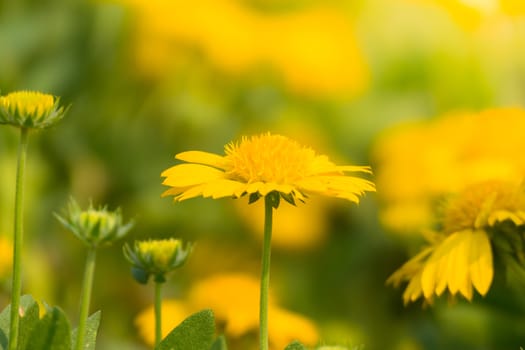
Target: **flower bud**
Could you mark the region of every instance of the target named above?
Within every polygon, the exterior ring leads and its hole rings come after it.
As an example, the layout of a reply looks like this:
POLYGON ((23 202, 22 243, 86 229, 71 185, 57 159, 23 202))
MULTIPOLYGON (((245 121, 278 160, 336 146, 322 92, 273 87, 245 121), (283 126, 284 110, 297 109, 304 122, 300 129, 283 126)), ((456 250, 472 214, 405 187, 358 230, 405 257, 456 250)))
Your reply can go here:
POLYGON ((37 128, 42 129, 50 127, 62 119, 68 108, 59 107, 59 98, 52 95, 30 91, 18 91, 10 93, 5 96, 0 96, 0 124, 7 124, 23 128, 37 128))
POLYGON ((183 265, 187 259, 192 250, 192 244, 187 244, 185 249, 181 240, 171 238, 159 240, 136 241, 132 249, 128 244, 124 245, 123 249, 125 257, 132 265, 132 272, 135 279, 140 283, 146 284, 150 275, 154 276, 155 282, 161 283, 165 282, 165 275, 169 272, 183 265))
POLYGON ((95 209, 91 203, 87 210, 82 210, 74 200, 71 200, 68 211, 64 217, 55 214, 56 218, 78 238, 90 247, 97 247, 104 244, 110 244, 116 240, 121 238, 128 233, 134 222, 123 223, 123 221, 120 209, 113 211, 108 211, 106 207, 95 209))

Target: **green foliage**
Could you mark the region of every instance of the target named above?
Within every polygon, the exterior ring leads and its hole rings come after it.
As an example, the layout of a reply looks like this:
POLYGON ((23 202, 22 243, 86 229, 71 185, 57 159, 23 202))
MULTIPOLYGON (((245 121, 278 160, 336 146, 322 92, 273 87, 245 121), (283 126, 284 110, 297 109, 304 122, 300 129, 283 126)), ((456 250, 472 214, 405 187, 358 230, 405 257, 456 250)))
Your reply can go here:
POLYGON ((222 334, 221 336, 218 337, 213 344, 210 350, 227 350, 227 346, 225 338, 222 334))
MULTIPOLYGON (((96 340, 98 329, 100 322, 101 314, 100 310, 90 316, 87 321, 84 339, 84 350, 95 350, 96 340)), ((74 329, 71 334, 72 344, 76 344, 77 333, 78 329, 74 329)))
POLYGON ((172 350, 181 349, 204 350, 208 350, 212 347, 215 330, 215 326, 213 312, 210 310, 203 310, 190 316, 168 334, 160 343, 156 348, 156 350, 172 350))
POLYGON ((285 349, 286 350, 307 350, 307 349, 303 344, 298 341, 294 341, 288 345, 285 349))
POLYGON ((26 350, 47 350, 51 349, 56 350, 71 350, 71 328, 68 320, 63 311, 57 307, 47 308, 45 316, 37 322, 31 332, 27 342, 26 350))
MULTIPOLYGON (((70 350, 76 339, 76 328, 72 333, 70 323, 65 314, 60 308, 46 306, 46 311, 43 317, 39 318, 40 310, 38 303, 29 295, 24 295, 21 299, 20 308, 23 314, 20 319, 20 326, 18 348, 20 350, 70 350)), ((89 317, 87 325, 84 350, 94 350, 98 327, 100 322, 100 310, 89 317)), ((9 332, 11 306, 9 304, 0 314, 0 349, 4 350, 7 349, 9 332)))
MULTIPOLYGON (((39 310, 38 305, 30 295, 25 295, 21 297, 20 308, 24 313, 23 317, 20 318, 20 341, 19 345, 21 349, 24 349, 28 336, 35 325, 39 320, 39 310)), ((0 343, 1 349, 7 349, 10 321, 10 312, 11 308, 9 304, 0 314, 0 343)))

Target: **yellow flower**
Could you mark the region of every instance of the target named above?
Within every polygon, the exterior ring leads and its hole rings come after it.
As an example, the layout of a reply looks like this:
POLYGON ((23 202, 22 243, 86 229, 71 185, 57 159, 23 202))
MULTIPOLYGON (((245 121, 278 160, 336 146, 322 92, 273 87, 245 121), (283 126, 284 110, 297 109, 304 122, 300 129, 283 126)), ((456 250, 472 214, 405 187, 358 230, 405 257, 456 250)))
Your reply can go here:
POLYGON ((359 197, 366 191, 375 191, 373 182, 359 178, 345 175, 345 172, 361 172, 370 173, 370 168, 365 166, 337 166, 325 156, 316 154, 313 150, 283 136, 267 134, 242 138, 241 142, 228 144, 225 148, 225 156, 199 151, 190 151, 177 154, 176 158, 188 163, 174 166, 164 171, 161 176, 165 177, 163 184, 172 187, 164 192, 164 196, 173 195, 176 202, 199 196, 216 198, 227 197, 237 198, 249 194, 251 199, 266 195, 274 191, 280 193, 283 198, 292 203, 297 199, 304 201, 308 195, 317 194, 346 199, 358 203, 359 197))
MULTIPOLYGON (((284 203, 279 206, 279 210, 273 214, 273 219, 272 246, 290 250, 305 250, 317 247, 326 239, 328 232, 327 228, 328 222, 328 217, 327 213, 329 208, 327 201, 319 200, 302 206, 294 206, 284 203)), ((250 232, 262 240, 264 233, 263 227, 264 221, 264 204, 259 201, 249 206, 243 205, 240 203, 236 207, 240 217, 250 229, 250 232)))
MULTIPOLYGON (((525 14, 525 3, 521 0, 416 0, 417 2, 428 3, 432 3, 444 9, 450 16, 454 20, 466 29, 477 29, 483 24, 487 24, 494 25, 495 20, 503 21, 507 20, 511 16, 519 16, 525 14)), ((409 0, 413 2, 414 0, 409 0)))
POLYGON ((28 91, 20 91, 10 93, 5 96, 0 96, 0 124, 8 124, 25 128, 46 128, 51 126, 63 118, 66 111, 63 107, 58 108, 59 99, 51 95, 38 92, 28 91))
POLYGON ((7 238, 1 234, 0 239, 0 280, 7 278, 10 274, 12 267, 13 245, 11 241, 7 238))
POLYGON ((470 301, 473 297, 474 289, 483 296, 487 294, 492 282, 494 273, 493 260, 493 250, 503 255, 513 256, 519 260, 523 253, 519 248, 509 248, 512 243, 523 240, 521 228, 525 225, 525 193, 523 188, 507 182, 497 181, 487 181, 470 186, 461 192, 446 205, 443 213, 441 233, 427 237, 431 244, 406 263, 388 279, 387 283, 398 285, 405 280, 409 282, 403 296, 405 304, 422 297, 431 302, 434 296, 441 296, 446 289, 453 296, 459 293, 470 301))
POLYGON ((236 77, 249 73, 261 67, 268 67, 292 91, 306 95, 359 94, 366 88, 369 80, 369 71, 349 17, 326 5, 292 10, 274 15, 268 12, 259 11, 237 0, 196 0, 192 2, 121 0, 124 5, 133 11, 136 21, 136 37, 135 48, 139 72, 154 77, 164 77, 169 69, 178 66, 186 68, 185 61, 194 59, 194 50, 198 50, 213 67, 236 77))
POLYGON ((385 226, 397 232, 415 233, 432 225, 433 212, 436 202, 446 195, 459 192, 469 185, 492 179, 515 182, 520 181, 525 173, 525 137, 525 109, 490 109, 479 113, 454 113, 426 121, 406 123, 385 132, 379 139, 374 150, 375 168, 375 179, 382 204, 380 217, 385 226))
MULTIPOLYGON (((242 274, 224 274, 209 277, 196 283, 191 289, 188 296, 184 302, 166 300, 162 301, 163 331, 165 335, 192 313, 204 308, 212 308, 217 324, 222 326, 229 340, 235 341, 258 330, 259 284, 257 278, 242 274)), ((274 302, 274 298, 270 295, 269 316, 272 321, 269 325, 269 332, 270 348, 274 350, 283 350, 292 340, 297 339, 308 345, 312 345, 318 342, 318 333, 314 324, 303 316, 283 309, 274 302)), ((153 307, 149 307, 138 315, 135 321, 141 335, 146 342, 152 345, 154 340, 154 318, 153 307)))
POLYGON ((143 283, 147 283, 150 275, 154 275, 155 281, 160 283, 165 282, 165 275, 169 272, 183 265, 187 259, 192 249, 191 244, 184 248, 181 240, 170 238, 171 239, 140 241, 136 241, 133 249, 126 243, 123 248, 126 259, 133 265, 132 269, 133 275, 138 282, 143 283))

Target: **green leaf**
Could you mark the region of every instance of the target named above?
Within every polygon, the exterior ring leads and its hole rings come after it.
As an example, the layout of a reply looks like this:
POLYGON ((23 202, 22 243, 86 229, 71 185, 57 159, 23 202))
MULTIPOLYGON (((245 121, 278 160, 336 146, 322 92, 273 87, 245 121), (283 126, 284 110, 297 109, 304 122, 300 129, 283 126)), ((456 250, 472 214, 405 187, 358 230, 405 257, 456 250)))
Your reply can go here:
MULTIPOLYGON (((100 310, 90 316, 87 320, 84 339, 84 350, 95 350, 96 340, 98 330, 100 322, 101 314, 100 310)), ((76 344, 77 334, 78 330, 76 327, 71 333, 72 344, 76 344)))
POLYGON ((286 350, 307 350, 307 348, 301 343, 297 341, 294 341, 288 345, 285 349, 286 350))
MULTIPOLYGON (((39 309, 38 305, 31 295, 23 295, 20 300, 20 308, 23 312, 23 316, 20 318, 19 339, 19 346, 21 350, 25 346, 26 340, 34 326, 39 320, 39 309)), ((10 317, 11 306, 9 304, 0 314, 0 345, 1 349, 6 349, 7 347, 9 337, 10 317)))
POLYGON ((215 327, 213 312, 210 310, 203 310, 192 315, 185 320, 165 337, 155 349, 158 350, 179 350, 183 349, 200 350, 209 350, 213 342, 215 327))
POLYGON ((220 335, 215 341, 210 349, 211 350, 227 350, 227 346, 225 338, 223 335, 220 335))
POLYGON ((54 307, 48 309, 42 319, 36 323, 27 340, 27 346, 19 349, 28 350, 71 350, 71 342, 70 325, 63 311, 59 307, 54 307))

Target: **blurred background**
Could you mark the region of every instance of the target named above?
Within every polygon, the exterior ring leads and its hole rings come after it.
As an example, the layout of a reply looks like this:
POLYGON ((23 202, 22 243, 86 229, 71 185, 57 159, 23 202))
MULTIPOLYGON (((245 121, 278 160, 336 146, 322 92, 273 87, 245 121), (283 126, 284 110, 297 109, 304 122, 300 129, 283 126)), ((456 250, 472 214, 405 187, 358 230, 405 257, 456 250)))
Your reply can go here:
MULTIPOLYGON (((193 199, 179 204, 159 195, 164 191, 159 173, 176 163, 173 155, 186 149, 223 153, 223 145, 242 136, 269 131, 286 135, 327 155, 338 164, 372 165, 378 193, 368 194, 358 206, 343 201, 315 198, 295 208, 283 203, 276 216, 273 244, 271 288, 279 310, 295 315, 293 320, 282 318, 273 337, 298 337, 306 342, 352 346, 368 349, 518 349, 525 344, 525 290, 497 279, 486 298, 476 297, 472 303, 444 298, 425 308, 420 301, 404 307, 400 289, 385 285, 386 278, 419 249, 423 241, 419 231, 433 222, 432 203, 474 179, 489 177, 523 177, 525 167, 525 61, 525 1, 519 0, 149 0, 82 1, 58 0, 0 0, 0 89, 2 94, 24 88, 59 95, 63 104, 72 104, 65 120, 46 132, 33 132, 30 138, 25 203, 25 261, 24 291, 53 305, 60 305, 76 324, 80 285, 85 253, 82 245, 53 218, 52 213, 62 211, 71 195, 85 207, 89 202, 122 208, 125 218, 133 218, 137 224, 125 241, 175 236, 198 243, 188 264, 170 278, 163 291, 166 298, 184 304, 181 313, 200 307, 226 308, 238 302, 238 295, 252 279, 258 279, 263 207, 247 204, 247 199, 193 199)), ((143 320, 137 333, 136 316, 153 302, 152 288, 133 282, 120 242, 99 252, 91 309, 103 311, 97 349, 146 349, 143 320)), ((2 309, 9 301, 10 269, 9 265, 18 134, 16 128, 0 127, 0 265, 2 309)), ((222 326, 233 349, 250 350, 257 330, 247 324, 228 329, 228 312, 223 313, 222 326)))

